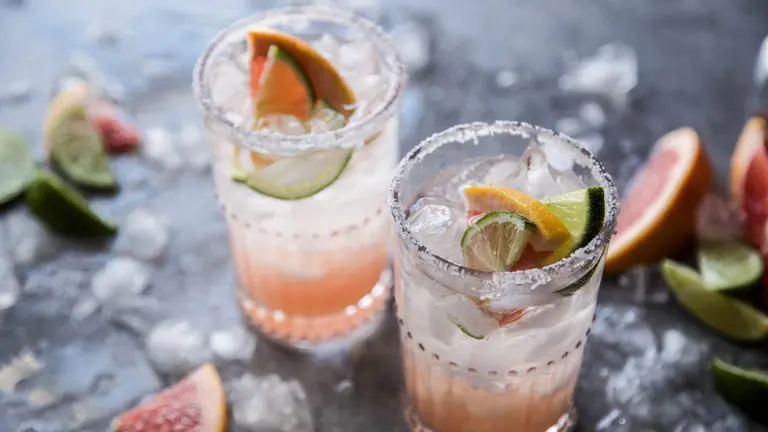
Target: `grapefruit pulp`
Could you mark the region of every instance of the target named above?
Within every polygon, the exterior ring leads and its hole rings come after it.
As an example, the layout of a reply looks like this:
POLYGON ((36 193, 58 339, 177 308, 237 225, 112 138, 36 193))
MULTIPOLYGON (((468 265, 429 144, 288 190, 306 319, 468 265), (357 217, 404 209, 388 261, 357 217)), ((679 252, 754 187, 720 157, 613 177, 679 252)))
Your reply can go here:
POLYGON ((195 371, 182 380, 129 411, 121 415, 113 421, 112 428, 113 432, 156 432, 167 431, 190 432, 223 432, 226 426, 226 399, 218 372, 213 365, 206 364, 195 371))
POLYGON ((700 201, 709 192, 712 181, 712 168, 699 137, 693 129, 685 127, 670 132, 660 138, 644 168, 639 172, 629 192, 622 201, 615 234, 609 246, 605 270, 614 273, 637 264, 656 262, 680 249, 694 238, 696 210, 700 201))

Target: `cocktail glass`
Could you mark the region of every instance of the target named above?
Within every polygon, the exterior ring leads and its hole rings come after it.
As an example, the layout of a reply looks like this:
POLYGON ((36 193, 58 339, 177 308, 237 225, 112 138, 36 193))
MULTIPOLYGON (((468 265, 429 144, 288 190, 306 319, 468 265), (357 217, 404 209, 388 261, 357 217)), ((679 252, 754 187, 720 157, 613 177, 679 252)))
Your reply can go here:
POLYGON ((388 197, 398 236, 394 254, 395 298, 401 337, 407 397, 407 416, 414 431, 456 432, 535 432, 568 430, 574 422, 572 399, 582 359, 582 352, 593 318, 604 262, 604 253, 615 226, 618 209, 617 192, 610 177, 593 155, 569 138, 545 129, 515 122, 461 124, 424 140, 401 161, 388 197), (601 185, 605 192, 605 220, 600 232, 585 246, 552 265, 523 271, 487 272, 464 267, 459 243, 468 221, 462 194, 463 186, 480 184, 508 185, 538 198, 601 185), (503 322, 483 314, 480 307, 510 311, 503 322))
POLYGON ((277 341, 298 348, 313 348, 339 341, 348 342, 373 330, 389 297, 389 257, 387 245, 389 219, 386 213, 386 193, 398 156, 398 108, 406 80, 404 69, 390 40, 374 23, 344 11, 317 7, 293 7, 261 13, 236 22, 216 36, 199 59, 194 72, 194 90, 203 112, 206 129, 214 150, 213 174, 220 206, 227 222, 240 305, 257 329, 277 341), (249 30, 270 28, 301 38, 330 60, 355 93, 357 102, 349 122, 340 129, 317 132, 296 131, 290 117, 271 130, 254 130, 249 81, 250 58, 246 41, 249 30), (346 152, 352 152, 348 162, 327 187, 303 197, 276 198, 249 188, 249 179, 237 181, 243 164, 249 164, 248 155, 278 161, 269 168, 273 185, 292 181, 295 189, 304 186, 295 180, 313 171, 346 152))

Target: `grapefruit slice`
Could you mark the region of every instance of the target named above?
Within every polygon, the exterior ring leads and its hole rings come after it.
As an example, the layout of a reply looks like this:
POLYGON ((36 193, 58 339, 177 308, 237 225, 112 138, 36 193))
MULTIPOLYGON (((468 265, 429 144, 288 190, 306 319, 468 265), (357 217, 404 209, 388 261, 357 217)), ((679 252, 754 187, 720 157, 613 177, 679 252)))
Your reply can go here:
POLYGON ((141 142, 141 135, 137 128, 130 124, 123 112, 113 105, 105 101, 96 101, 89 105, 89 114, 95 127, 100 133, 105 151, 112 153, 125 153, 135 150, 141 142))
POLYGON ((113 432, 156 432, 167 431, 190 432, 221 432, 225 430, 226 424, 226 399, 218 372, 212 365, 206 364, 195 371, 182 380, 129 411, 121 415, 113 421, 112 428, 113 432))
POLYGON ((547 265, 555 262, 566 256, 571 252, 574 241, 573 237, 564 223, 557 215, 542 202, 517 190, 500 186, 477 185, 465 187, 463 191, 467 206, 470 220, 478 215, 496 211, 508 211, 519 215, 528 220, 538 228, 531 241, 539 251, 544 250, 549 251, 538 265, 547 265))
MULTIPOLYGON (((300 38, 271 29, 259 29, 250 31, 248 35, 248 41, 251 58, 251 89, 252 95, 256 95, 263 90, 263 83, 261 79, 262 71, 266 70, 268 63, 267 58, 272 46, 278 47, 282 53, 294 60, 297 65, 304 73, 314 94, 313 103, 319 100, 325 100, 336 111, 342 114, 348 119, 353 112, 356 99, 352 90, 329 60, 300 38)), ((280 88, 279 91, 288 91, 288 88, 280 88)))
POLYGON ((614 273, 638 264, 656 262, 680 249, 694 238, 696 212, 699 202, 709 191, 712 181, 712 168, 698 135, 693 129, 686 127, 669 132, 658 140, 650 157, 645 166, 638 174, 629 192, 622 201, 615 234, 609 246, 605 270, 614 273))
MULTIPOLYGON (((268 52, 257 82, 252 84, 251 90, 254 102, 254 116, 258 119, 270 115, 291 115, 302 121, 307 120, 313 111, 315 100, 315 94, 309 79, 300 65, 291 56, 276 45, 270 45, 268 52)), ((257 65, 253 63, 252 75, 251 80, 255 79, 257 65)))

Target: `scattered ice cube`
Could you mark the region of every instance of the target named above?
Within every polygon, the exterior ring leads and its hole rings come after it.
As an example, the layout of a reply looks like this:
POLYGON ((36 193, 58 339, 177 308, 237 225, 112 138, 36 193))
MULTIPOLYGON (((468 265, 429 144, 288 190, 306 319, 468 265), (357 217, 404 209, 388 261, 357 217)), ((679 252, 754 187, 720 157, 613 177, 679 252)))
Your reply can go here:
POLYGON ((16 387, 18 383, 34 375, 42 369, 44 365, 35 355, 28 351, 24 351, 17 356, 8 363, 4 365, 0 366, 0 391, 8 393, 12 393, 16 387))
POLYGON ((168 221, 164 218, 155 214, 149 210, 144 208, 138 208, 131 212, 124 223, 116 246, 119 251, 122 251, 138 259, 149 260, 157 258, 163 253, 167 246, 169 239, 169 227, 168 221))
POLYGON ((5 230, 9 244, 11 248, 12 257, 15 262, 23 265, 27 265, 35 263, 51 257, 59 250, 59 241, 41 225, 29 215, 23 212, 13 212, 7 215, 5 225, 5 230))
POLYGON ((700 203, 696 215, 696 228, 699 239, 711 241, 724 241, 740 239, 743 231, 743 217, 737 206, 718 195, 712 194, 708 194, 700 203))
POLYGON ((643 310, 636 307, 630 307, 614 305, 609 305, 597 308, 596 320, 592 327, 592 336, 601 343, 609 345, 611 349, 628 355, 641 356, 651 353, 657 353, 657 340, 655 334, 642 318, 643 310))
POLYGON ((91 289, 95 297, 102 302, 108 302, 113 301, 118 297, 142 294, 149 285, 151 278, 150 271, 148 267, 132 258, 124 257, 116 257, 107 262, 103 267, 94 274, 91 283, 91 289))
POLYGON ((44 407, 49 406, 54 403, 60 400, 61 396, 55 393, 48 389, 38 386, 28 391, 26 397, 27 403, 34 406, 40 407, 44 407))
POLYGON ((209 342, 210 349, 214 355, 223 360, 232 361, 246 361, 252 358, 256 345, 256 339, 252 334, 242 327, 238 326, 213 332, 210 337, 209 342))
POLYGON ((194 169, 201 169, 207 167, 210 162, 211 158, 210 150, 207 144, 203 139, 200 129, 195 123, 184 123, 179 132, 179 143, 185 157, 187 165, 194 169))
POLYGON ((495 82, 498 87, 504 89, 509 88, 513 86, 518 82, 519 78, 517 73, 511 70, 506 69, 498 72, 495 79, 495 82))
POLYGON ((294 380, 285 381, 274 375, 259 377, 248 374, 242 377, 231 385, 230 396, 234 421, 237 426, 245 430, 255 432, 267 431, 286 432, 314 432, 314 421, 306 393, 300 384, 294 380))
POLYGON ((147 335, 160 314, 160 304, 158 300, 150 297, 138 295, 129 295, 115 298, 111 303, 104 305, 103 310, 103 314, 107 320, 116 326, 139 336, 147 335))
POLYGON ((569 67, 565 74, 560 77, 558 84, 560 89, 564 91, 591 93, 605 96, 619 107, 623 107, 629 93, 638 83, 638 62, 636 52, 629 46, 622 43, 614 43, 601 46, 594 55, 583 59, 569 67))
POLYGON ((19 297, 20 291, 20 286, 11 263, 0 254, 0 317, 2 317, 6 311, 15 305, 19 297))
POLYGON ((615 422, 621 418, 621 413, 618 409, 613 409, 597 422, 596 427, 596 431, 604 431, 609 430, 613 426, 615 422))
POLYGON ((41 294, 50 296, 65 297, 74 297, 79 295, 81 288, 87 281, 86 274, 79 270, 63 268, 59 265, 49 265, 30 274, 24 285, 23 292, 37 295, 41 294))
POLYGON ((584 122, 595 129, 599 129, 606 125, 606 116, 602 107, 597 102, 586 102, 579 107, 579 116, 584 122))
POLYGON ((144 142, 142 146, 143 154, 149 159, 164 169, 171 171, 177 170, 181 168, 183 164, 183 154, 174 141, 173 136, 169 130, 159 127, 152 127, 144 131, 144 142))
POLYGON ((555 126, 556 131, 565 135, 572 137, 584 131, 584 126, 580 119, 572 117, 566 117, 556 121, 555 126))
POLYGON ((354 385, 352 380, 348 379, 344 379, 337 383, 334 387, 334 391, 339 394, 348 395, 352 393, 354 389, 354 385))
POLYGON ((420 26, 410 20, 392 28, 389 33, 401 56, 403 62, 411 72, 416 73, 422 70, 428 66, 430 59, 430 35, 428 31, 424 26, 420 26))
POLYGON ((202 333, 194 329, 190 323, 185 321, 166 320, 155 326, 149 333, 145 341, 147 353, 154 366, 161 372, 174 375, 182 375, 209 361, 211 357, 205 338, 202 333))
POLYGON ((7 103, 14 103, 23 101, 28 99, 32 93, 32 86, 31 82, 25 80, 13 82, 4 89, 0 90, 0 104, 7 103))
POLYGON ((117 42, 118 38, 117 32, 107 24, 103 22, 93 22, 86 27, 85 34, 86 39, 93 43, 106 44, 113 44, 117 42))

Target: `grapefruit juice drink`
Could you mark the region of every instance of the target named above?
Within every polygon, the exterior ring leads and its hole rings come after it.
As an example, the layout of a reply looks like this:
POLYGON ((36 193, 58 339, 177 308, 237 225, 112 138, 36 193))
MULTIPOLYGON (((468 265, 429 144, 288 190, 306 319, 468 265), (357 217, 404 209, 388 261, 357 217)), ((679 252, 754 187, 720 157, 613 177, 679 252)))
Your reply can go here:
POLYGON ((386 191, 399 155, 397 110, 405 81, 404 70, 388 38, 371 22, 340 10, 304 7, 270 11, 236 22, 213 39, 195 68, 195 93, 202 107, 207 131, 214 147, 214 177, 218 198, 227 223, 241 307, 256 327, 273 338, 295 347, 308 348, 361 333, 373 327, 388 298, 388 269, 386 191))
POLYGON ((616 189, 598 161, 575 142, 554 132, 515 122, 499 122, 491 124, 479 123, 457 126, 425 140, 407 155, 400 164, 390 191, 389 202, 399 236, 395 256, 395 297, 400 328, 410 424, 414 431, 457 432, 535 432, 568 430, 573 423, 572 399, 581 363, 582 353, 592 321, 604 263, 604 253, 618 213, 616 189))

